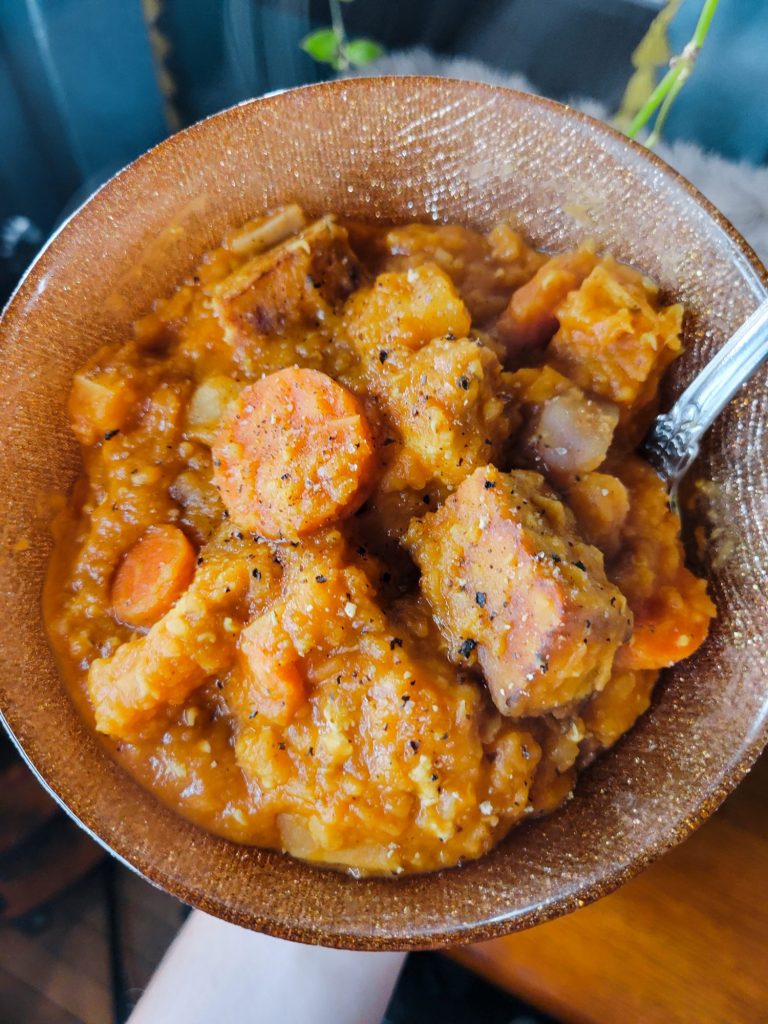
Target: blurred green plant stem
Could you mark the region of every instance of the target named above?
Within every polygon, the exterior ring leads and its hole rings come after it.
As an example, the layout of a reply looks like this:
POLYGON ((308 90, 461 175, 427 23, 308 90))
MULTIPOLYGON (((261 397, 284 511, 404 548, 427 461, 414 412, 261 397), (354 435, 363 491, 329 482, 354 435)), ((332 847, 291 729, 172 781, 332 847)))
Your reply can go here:
MULTIPOLYGON (((341 8, 341 0, 329 0, 330 13, 332 23, 330 27, 320 29, 306 36, 301 43, 302 49, 318 62, 330 65, 335 72, 343 72, 352 67, 363 67, 383 54, 383 47, 374 41, 366 38, 348 39, 344 25, 341 8)), ((342 0, 348 3, 353 0, 342 0)))
POLYGON ((629 83, 616 122, 632 140, 653 120, 653 125, 644 144, 650 148, 658 144, 666 119, 675 100, 693 72, 698 55, 706 39, 719 0, 704 0, 692 37, 680 53, 669 58, 667 71, 643 101, 638 104, 635 99, 639 84, 655 72, 655 68, 660 62, 656 59, 660 51, 667 54, 666 31, 670 21, 680 6, 680 0, 669 0, 663 11, 657 16, 643 41, 639 45, 633 58, 637 69, 629 83))

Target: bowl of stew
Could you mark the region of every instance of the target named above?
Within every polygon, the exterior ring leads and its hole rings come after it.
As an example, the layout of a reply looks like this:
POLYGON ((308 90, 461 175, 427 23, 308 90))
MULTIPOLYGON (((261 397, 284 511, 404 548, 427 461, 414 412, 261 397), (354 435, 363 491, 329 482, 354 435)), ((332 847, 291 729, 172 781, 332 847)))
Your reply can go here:
POLYGON ((766 577, 765 375, 750 383, 708 436, 678 514, 638 447, 650 423, 766 294, 765 271, 738 235, 688 184, 652 155, 581 113, 509 90, 447 79, 363 79, 300 89, 243 104, 172 137, 112 179, 51 239, 2 315, 3 647, 0 704, 5 722, 41 780, 94 837, 151 881, 212 914, 287 938, 358 948, 407 948, 476 940, 537 923, 603 895, 689 833, 746 773, 766 740, 766 577))

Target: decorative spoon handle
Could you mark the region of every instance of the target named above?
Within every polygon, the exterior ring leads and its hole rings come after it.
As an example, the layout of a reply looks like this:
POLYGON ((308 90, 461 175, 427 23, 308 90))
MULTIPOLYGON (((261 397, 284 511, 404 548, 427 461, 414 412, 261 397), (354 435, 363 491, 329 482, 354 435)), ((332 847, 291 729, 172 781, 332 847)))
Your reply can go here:
POLYGON ((768 299, 763 302, 707 364, 678 399, 669 412, 658 417, 647 435, 643 445, 644 453, 673 490, 697 456, 702 436, 723 409, 740 389, 768 359, 768 299))

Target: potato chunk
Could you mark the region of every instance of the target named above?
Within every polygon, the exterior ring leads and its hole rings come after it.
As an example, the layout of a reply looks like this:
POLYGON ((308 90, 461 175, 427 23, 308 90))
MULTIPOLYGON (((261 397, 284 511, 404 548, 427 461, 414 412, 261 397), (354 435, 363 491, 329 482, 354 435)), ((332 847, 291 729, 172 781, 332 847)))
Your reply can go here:
POLYGON ((681 337, 682 307, 678 305, 656 308, 655 293, 638 272, 607 259, 597 266, 577 290, 570 292, 558 306, 557 315, 560 326, 547 351, 547 360, 585 390, 614 402, 624 411, 623 421, 653 401, 662 373, 682 349, 681 337))
POLYGON ((213 288, 213 307, 223 326, 227 340, 236 345, 271 336, 281 336, 292 326, 317 327, 346 299, 358 284, 361 271, 357 260, 349 245, 346 231, 329 216, 316 221, 299 234, 276 247, 253 257, 213 288))
POLYGON ((389 254, 382 269, 399 271, 431 262, 436 264, 449 275, 470 312, 474 323, 486 324, 497 317, 508 303, 510 293, 531 277, 544 257, 527 246, 521 236, 505 223, 500 223, 486 237, 474 230, 456 224, 409 224, 390 229, 385 236, 384 243, 389 254))
POLYGON ((228 417, 241 389, 237 382, 230 377, 223 375, 214 375, 203 380, 197 387, 191 397, 186 414, 186 437, 198 441, 211 446, 223 421, 228 417))
POLYGON ((238 254, 253 255, 264 251, 298 232, 306 226, 306 218, 301 208, 295 204, 289 204, 261 217, 256 218, 248 222, 231 234, 225 243, 226 248, 238 254))
POLYGON ((630 671, 615 669, 604 689, 589 700, 580 711, 587 734, 581 743, 580 764, 588 763, 599 751, 613 746, 621 736, 629 730, 635 722, 648 708, 659 673, 653 670, 630 671))
POLYGON ((607 473, 589 472, 569 480, 565 493, 565 500, 575 515, 579 529, 586 540, 600 549, 607 556, 615 554, 621 546, 623 529, 629 510, 629 497, 626 487, 617 477, 607 473))
POLYGON ((496 706, 507 716, 539 715, 569 704, 603 688, 610 675, 615 653, 632 624, 623 595, 605 576, 602 553, 580 539, 572 513, 551 493, 540 474, 520 470, 505 474, 490 466, 472 473, 438 511, 412 523, 405 540, 422 573, 421 585, 448 640, 450 657, 458 664, 479 661, 496 706))
POLYGON ((491 350, 479 342, 465 338, 454 340, 439 338, 430 342, 413 355, 402 370, 390 373, 385 370, 371 378, 370 389, 380 398, 380 403, 400 435, 406 457, 417 461, 425 479, 435 479, 450 486, 457 485, 477 466, 484 465, 498 457, 519 419, 512 405, 510 389, 499 361, 491 350))
POLYGON ((75 375, 68 403, 68 409, 73 430, 79 441, 85 445, 92 445, 109 434, 123 429, 133 416, 139 403, 140 392, 132 380, 111 367, 86 369, 75 375))
POLYGON ((369 362, 400 366, 399 354, 407 355, 435 338, 447 335, 464 337, 470 329, 470 315, 447 274, 434 263, 428 262, 403 272, 380 274, 371 288, 358 291, 348 303, 344 316, 344 330, 361 356, 369 362))

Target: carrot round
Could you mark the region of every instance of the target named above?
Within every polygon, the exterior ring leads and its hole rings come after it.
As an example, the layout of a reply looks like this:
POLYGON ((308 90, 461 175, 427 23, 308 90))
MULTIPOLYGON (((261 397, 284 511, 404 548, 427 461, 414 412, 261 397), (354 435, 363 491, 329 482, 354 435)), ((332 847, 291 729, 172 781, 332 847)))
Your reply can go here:
POLYGON ((668 609, 651 607, 642 610, 635 618, 632 638, 626 648, 619 653, 618 660, 621 667, 637 670, 658 669, 669 667, 690 656, 699 648, 706 638, 709 626, 709 618, 693 615, 689 617, 684 614, 670 615, 668 609))
POLYGON ((299 537, 352 514, 364 502, 375 474, 374 441, 361 404, 353 394, 322 372, 304 368, 287 368, 271 374, 242 391, 233 414, 216 439, 213 448, 216 481, 233 522, 271 539, 299 537))
POLYGON ((716 610, 707 593, 705 581, 696 577, 684 566, 680 566, 677 575, 672 584, 657 583, 653 597, 634 608, 634 627, 631 641, 617 654, 617 662, 622 668, 639 669, 659 669, 668 667, 692 655, 702 644, 707 637, 710 621, 716 610))
POLYGON ((182 531, 173 525, 166 524, 148 528, 138 541, 128 550, 119 566, 112 585, 112 606, 115 614, 122 622, 139 627, 151 626, 169 610, 189 585, 195 572, 196 558, 195 549, 182 531))
POLYGON ((249 685, 247 692, 251 717, 256 710, 266 718, 281 725, 288 725, 298 710, 306 701, 306 686, 298 665, 298 656, 282 627, 276 627, 268 615, 256 619, 241 631, 239 644, 241 659, 249 685))

